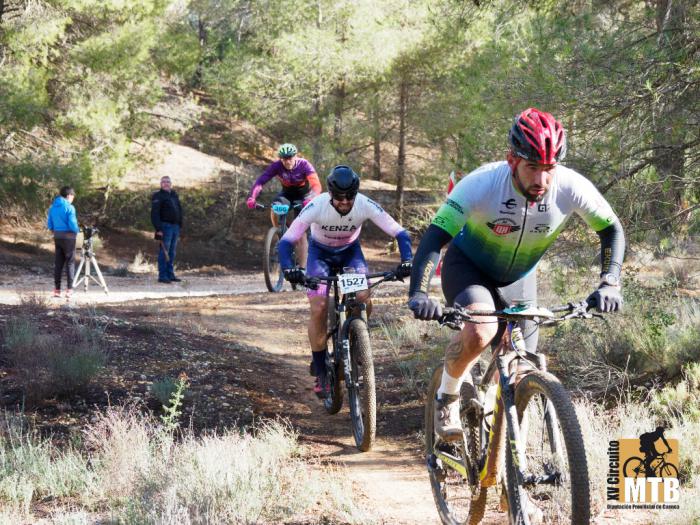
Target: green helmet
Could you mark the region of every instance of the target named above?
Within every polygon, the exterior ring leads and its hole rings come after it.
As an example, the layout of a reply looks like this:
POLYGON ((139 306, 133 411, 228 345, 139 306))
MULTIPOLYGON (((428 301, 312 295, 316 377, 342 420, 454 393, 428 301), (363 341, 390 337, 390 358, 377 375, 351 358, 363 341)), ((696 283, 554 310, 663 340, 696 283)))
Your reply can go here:
POLYGON ((278 151, 278 156, 281 158, 290 158, 294 156, 298 153, 297 147, 290 143, 286 143, 281 145, 278 151))

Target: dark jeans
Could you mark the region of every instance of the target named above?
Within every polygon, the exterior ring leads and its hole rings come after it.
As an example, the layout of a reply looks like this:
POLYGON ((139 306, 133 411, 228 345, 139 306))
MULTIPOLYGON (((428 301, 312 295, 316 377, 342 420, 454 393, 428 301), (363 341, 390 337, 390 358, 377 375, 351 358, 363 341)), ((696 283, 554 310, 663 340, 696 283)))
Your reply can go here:
POLYGON ((64 239, 54 239, 55 245, 55 264, 54 269, 55 289, 61 289, 61 275, 64 265, 66 266, 67 288, 72 289, 75 271, 75 256, 76 238, 66 238, 64 239))
POLYGON ((158 260, 159 279, 164 280, 169 280, 175 278, 173 265, 175 257, 176 247, 180 229, 180 225, 169 223, 162 223, 163 243, 170 259, 167 263, 162 248, 159 249, 158 260))

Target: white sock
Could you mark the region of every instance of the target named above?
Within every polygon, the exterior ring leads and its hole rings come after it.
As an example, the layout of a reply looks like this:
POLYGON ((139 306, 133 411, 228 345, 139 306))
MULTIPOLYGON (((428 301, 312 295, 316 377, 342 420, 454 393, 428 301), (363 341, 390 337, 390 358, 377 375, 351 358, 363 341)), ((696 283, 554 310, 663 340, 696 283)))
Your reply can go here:
POLYGON ((439 400, 443 394, 452 395, 459 395, 461 387, 463 381, 462 377, 455 378, 449 375, 446 369, 447 368, 443 368, 441 383, 439 388, 437 394, 439 400))

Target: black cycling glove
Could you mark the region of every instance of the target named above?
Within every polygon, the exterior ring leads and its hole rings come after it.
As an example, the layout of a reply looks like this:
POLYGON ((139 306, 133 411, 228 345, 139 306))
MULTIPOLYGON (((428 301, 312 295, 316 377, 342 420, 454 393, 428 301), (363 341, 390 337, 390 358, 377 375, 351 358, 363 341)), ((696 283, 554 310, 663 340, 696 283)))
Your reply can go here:
POLYGON ((284 269, 284 278, 292 284, 304 284, 305 280, 305 269, 300 267, 288 269, 284 269))
POLYGON ((623 299, 619 287, 603 284, 587 298, 587 302, 593 306, 595 306, 599 312, 614 312, 622 310, 623 299))
POLYGON ((408 307, 413 311, 415 319, 428 320, 438 320, 442 315, 442 306, 437 300, 430 298, 425 292, 416 292, 409 298, 408 307))
POLYGON ((407 277, 410 277, 412 269, 412 261, 403 261, 396 267, 395 272, 396 276, 400 281, 407 277))

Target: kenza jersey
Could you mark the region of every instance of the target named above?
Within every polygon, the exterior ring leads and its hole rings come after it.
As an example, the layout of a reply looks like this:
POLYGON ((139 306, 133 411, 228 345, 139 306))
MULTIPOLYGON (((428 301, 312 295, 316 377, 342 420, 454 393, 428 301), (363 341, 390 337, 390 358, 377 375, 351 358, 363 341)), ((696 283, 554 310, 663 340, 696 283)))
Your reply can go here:
POLYGON ((293 243, 297 242, 310 226, 312 239, 320 244, 333 248, 345 247, 357 240, 364 222, 369 219, 390 236, 394 237, 404 229, 378 204, 361 193, 357 194, 352 208, 348 214, 342 215, 332 206, 330 194, 324 193, 314 199, 305 206, 282 238, 293 243))
POLYGON ((506 161, 483 165, 458 183, 438 212, 432 222, 454 237, 452 242, 487 275, 496 281, 505 282, 516 281, 532 270, 545 252, 561 231, 570 215, 575 212, 595 231, 599 231, 616 222, 617 218, 611 207, 591 182, 575 171, 560 165, 555 168, 551 185, 541 202, 529 201, 515 189, 510 169, 506 161))

